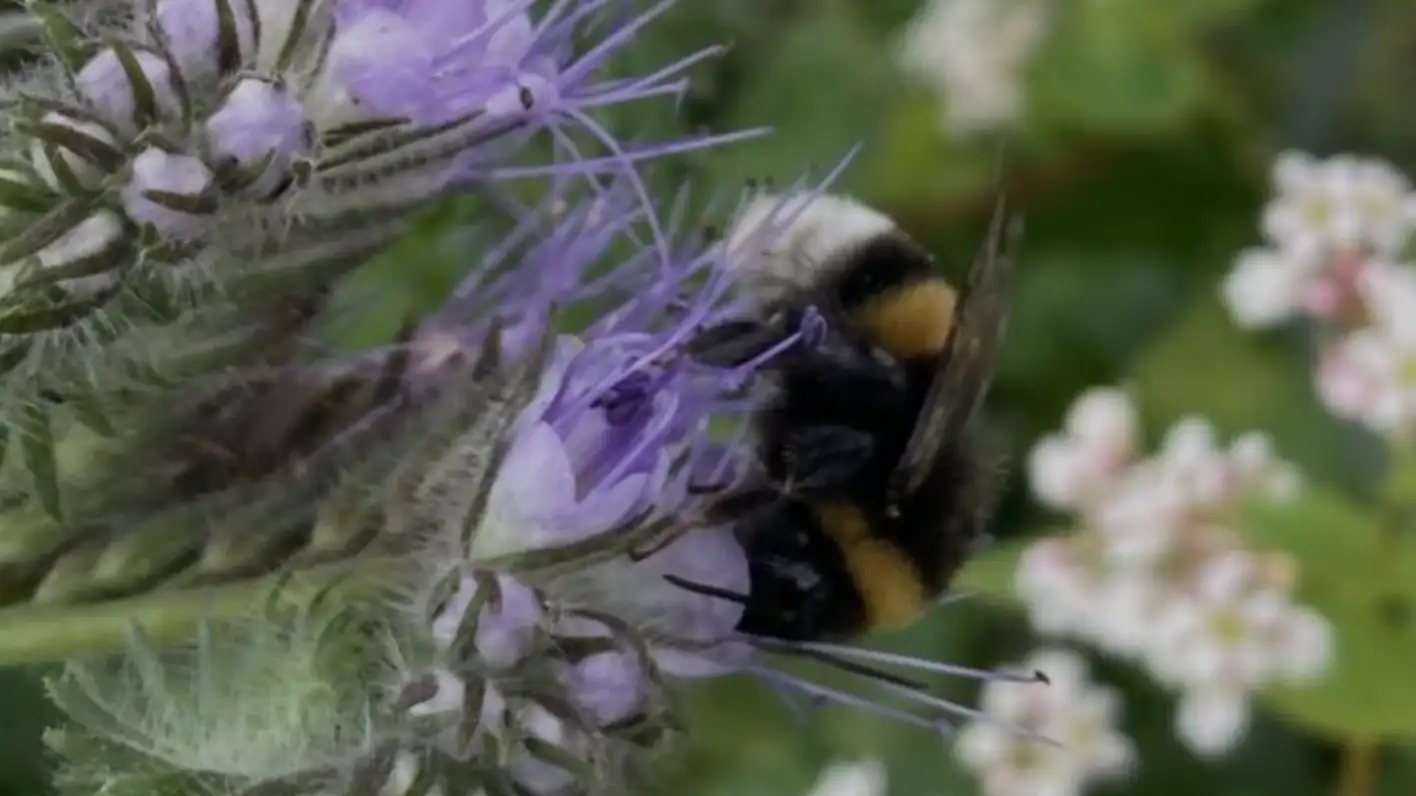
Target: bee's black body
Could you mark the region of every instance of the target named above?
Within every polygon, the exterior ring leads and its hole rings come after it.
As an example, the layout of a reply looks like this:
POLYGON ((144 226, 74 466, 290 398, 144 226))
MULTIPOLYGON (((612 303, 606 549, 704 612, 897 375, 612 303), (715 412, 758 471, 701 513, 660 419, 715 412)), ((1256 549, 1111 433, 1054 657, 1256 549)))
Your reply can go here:
MULTIPOLYGON (((751 583, 739 629, 746 634, 798 641, 839 639, 912 621, 939 595, 984 531, 996 465, 977 444, 969 421, 991 375, 994 349, 1003 324, 997 251, 987 253, 961 295, 941 279, 930 256, 900 231, 892 230, 837 249, 807 287, 788 292, 762 312, 757 329, 763 345, 799 327, 807 311, 823 312, 827 321, 825 335, 790 350, 771 363, 778 393, 755 419, 766 478, 721 497, 710 509, 710 517, 731 521, 747 552, 751 583)), ((704 360, 714 360, 712 345, 704 347, 704 360)), ((745 358, 741 348, 730 359, 745 358)))

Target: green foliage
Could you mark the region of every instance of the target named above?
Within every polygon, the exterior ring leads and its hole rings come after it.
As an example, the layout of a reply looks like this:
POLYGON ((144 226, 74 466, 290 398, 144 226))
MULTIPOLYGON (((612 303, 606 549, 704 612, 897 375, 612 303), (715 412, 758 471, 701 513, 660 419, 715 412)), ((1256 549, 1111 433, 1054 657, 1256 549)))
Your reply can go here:
POLYGON ((1142 0, 1090 0, 1066 5, 1058 15, 1058 27, 1033 64, 1036 90, 1031 109, 1035 120, 1043 129, 1132 132, 1163 130, 1184 118, 1203 99, 1205 74, 1199 56, 1188 45, 1187 36, 1193 23, 1186 15, 1157 14, 1159 4, 1142 0))
POLYGON ((1038 540, 1028 539, 996 544, 970 559, 955 577, 952 588, 959 591, 976 594, 982 599, 995 604, 1010 607, 1020 606, 1014 583, 1019 561, 1027 548, 1038 540))
POLYGON ((30 477, 30 486, 40 506, 54 518, 63 519, 62 499, 58 475, 58 466, 52 416, 48 406, 32 405, 24 408, 16 432, 19 437, 23 465, 30 477))
POLYGON ((1160 430, 1186 415, 1205 416, 1222 434, 1230 435, 1247 430, 1262 430, 1272 435, 1278 451, 1301 466, 1307 478, 1359 488, 1375 474, 1369 446, 1350 438, 1349 432, 1319 405, 1313 389, 1305 350, 1296 346, 1281 347, 1277 340, 1249 333, 1237 327, 1218 301, 1217 292, 1201 297, 1143 353, 1131 379, 1137 403, 1151 429, 1160 430))
MULTIPOLYGON (((900 97, 900 86, 889 62, 882 58, 881 41, 860 28, 851 5, 843 0, 822 0, 780 35, 763 54, 750 79, 728 103, 722 124, 727 130, 767 125, 774 127, 772 142, 764 146, 735 147, 710 156, 709 165, 714 180, 729 186, 751 180, 772 180, 785 186, 797 178, 814 163, 818 176, 834 165, 856 144, 876 145, 878 125, 900 97), (805 80, 818 88, 807 89, 805 80)), ((857 170, 838 185, 847 189, 861 176, 857 170)))

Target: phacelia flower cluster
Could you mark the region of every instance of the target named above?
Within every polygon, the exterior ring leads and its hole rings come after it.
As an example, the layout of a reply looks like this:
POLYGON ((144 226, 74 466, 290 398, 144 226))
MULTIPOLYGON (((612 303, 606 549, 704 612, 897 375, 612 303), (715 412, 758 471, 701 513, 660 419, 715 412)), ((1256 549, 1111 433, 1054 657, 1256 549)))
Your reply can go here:
MULTIPOLYGON (((373 567, 386 596, 290 620, 214 624, 192 650, 143 652, 118 667, 75 661, 54 687, 55 697, 80 726, 55 746, 79 761, 66 775, 76 788, 100 785, 136 788, 194 775, 203 787, 241 793, 300 782, 311 793, 345 793, 362 782, 383 782, 385 793, 466 792, 466 787, 534 794, 615 794, 649 777, 661 749, 680 735, 671 691, 679 680, 746 672, 780 693, 867 710, 941 732, 978 712, 884 678, 863 676, 907 700, 910 711, 790 674, 772 663, 767 652, 814 656, 859 677, 882 665, 981 678, 1027 679, 838 645, 775 643, 738 634, 741 603, 671 583, 668 575, 729 594, 749 593, 747 560, 730 526, 706 524, 694 484, 735 484, 752 464, 740 433, 712 430, 742 422, 757 405, 755 386, 772 353, 727 372, 692 361, 684 346, 696 331, 734 312, 732 251, 722 242, 706 243, 639 202, 632 178, 606 186, 563 178, 473 270, 445 305, 394 348, 409 360, 387 404, 339 431, 328 445, 360 448, 360 464, 322 495, 308 540, 340 535, 330 524, 373 529, 369 548, 392 556, 354 559, 352 567, 373 567), (218 693, 190 672, 193 659, 230 646, 261 650, 283 665, 227 654, 218 693), (222 700, 241 703, 243 754, 203 769, 237 728, 221 726, 222 700), (359 441, 386 417, 404 415, 403 432, 382 446, 359 441), (565 311, 593 305, 603 313, 578 331, 565 333, 565 311), (123 765, 83 765, 88 748, 122 752, 123 765), (300 737, 313 725, 331 728, 312 739, 300 737)), ((320 450, 267 486, 278 498, 299 491, 330 456, 320 450)), ((818 336, 805 324, 777 349, 816 344, 818 336)))
POLYGON ((1034 652, 1021 666, 1047 672, 1052 685, 1046 689, 1029 688, 1016 683, 994 682, 984 686, 980 707, 991 716, 1055 741, 1051 744, 1037 744, 992 722, 967 725, 959 736, 956 751, 961 761, 979 777, 982 792, 988 796, 1079 796, 1095 783, 1120 779, 1129 774, 1136 762, 1136 748, 1116 726, 1120 718, 1121 700, 1117 690, 1092 683, 1086 662, 1075 652, 1063 649, 1045 649, 1034 652))
POLYGON ((1416 429, 1416 395, 1410 375, 1416 356, 1416 330, 1410 319, 1416 306, 1416 272, 1407 260, 1411 236, 1416 230, 1416 193, 1407 177, 1383 161, 1344 154, 1321 160, 1299 152, 1286 152, 1276 160, 1272 174, 1276 192, 1261 216, 1267 246, 1245 251, 1223 285, 1224 298, 1238 324, 1248 328, 1264 328, 1299 316, 1317 324, 1321 333, 1316 382, 1319 397, 1334 415, 1358 422, 1389 439, 1407 440, 1416 429))
POLYGON ((994 130, 1013 122, 1023 113, 1026 101, 1026 68, 1048 29, 1049 4, 1041 0, 930 0, 907 26, 901 38, 898 58, 903 67, 942 96, 941 125, 953 134, 966 135, 994 130))
POLYGON ((1041 540, 1027 550, 1017 570, 1017 588, 1027 602, 1032 623, 1041 632, 1071 636, 1146 667, 1158 681, 1182 694, 1175 726, 1180 737, 1200 753, 1219 754, 1235 747, 1247 728, 1249 694, 1271 682, 1309 682, 1323 674, 1332 654, 1332 630, 1323 617, 1291 600, 1295 566, 1286 555, 1247 550, 1230 524, 1238 501, 1252 499, 1282 500, 1294 494, 1300 482, 1294 467, 1275 458, 1267 438, 1254 432, 1242 435, 1225 449, 1205 421, 1195 418, 1179 421, 1167 432, 1156 454, 1143 456, 1134 407, 1119 389, 1097 388, 1080 395, 1067 414, 1062 432, 1041 439, 1029 457, 1029 480, 1034 495, 1044 506, 1073 515, 1080 530, 1071 536, 1041 540))
MULTIPOLYGON (((174 640, 134 629, 126 657, 73 657, 49 690, 72 724, 49 738, 66 763, 56 783, 69 794, 221 793, 305 796, 508 793, 524 796, 609 796, 649 781, 662 750, 683 731, 671 693, 679 680, 745 672, 781 694, 862 709, 941 733, 979 712, 938 697, 886 668, 1037 684, 1039 678, 993 673, 854 647, 753 638, 736 631, 751 586, 745 550, 730 526, 706 519, 704 490, 732 490, 757 467, 745 423, 770 392, 761 374, 784 350, 821 345, 824 315, 810 312, 766 353, 732 368, 709 368, 687 355, 693 335, 741 309, 734 281, 752 255, 686 227, 687 196, 664 212, 636 173, 636 162, 746 136, 695 138, 625 150, 590 112, 607 105, 682 93, 678 75, 699 53, 645 76, 600 81, 599 67, 665 5, 628 17, 600 2, 497 0, 155 0, 136 14, 45 14, 55 62, 25 78, 15 141, 26 160, 4 175, 48 202, 12 206, 5 302, 59 301, 60 313, 0 328, 0 336, 120 317, 122 299, 151 300, 140 288, 159 283, 201 319, 290 303, 315 306, 293 326, 193 377, 165 375, 133 415, 172 434, 112 454, 131 465, 88 477, 115 493, 83 509, 80 537, 50 522, 9 548, 5 571, 22 573, 0 613, 116 600, 174 640), (525 175, 546 178, 539 203, 496 190, 504 237, 469 253, 468 274, 442 306, 385 346, 350 356, 300 344, 324 297, 433 199, 525 175), (886 692, 899 706, 783 671, 767 653, 809 657, 886 692), (545 133, 559 162, 519 164, 533 133, 545 133)), ((770 216, 784 228, 823 190, 802 188, 770 216)), ((195 329, 164 317, 159 328, 195 329)))
POLYGON ((536 12, 523 0, 440 2, 349 0, 159 0, 149 3, 121 3, 101 14, 80 4, 37 4, 33 13, 43 21, 51 55, 0 88, 7 101, 5 142, 13 156, 0 170, 5 245, 0 251, 0 336, 6 369, 24 366, 25 377, 7 380, 27 394, 86 383, 98 355, 59 360, 48 340, 97 346, 115 325, 151 322, 153 306, 185 308, 188 289, 254 280, 266 291, 272 278, 324 279, 363 260, 403 231, 412 215, 449 192, 475 192, 500 179, 561 169, 583 173, 623 167, 649 155, 699 146, 704 139, 686 139, 656 150, 628 152, 590 116, 598 108, 682 92, 681 69, 703 53, 643 77, 605 83, 601 67, 660 10, 602 27, 598 46, 576 52, 574 38, 600 18, 604 2, 558 2, 536 12), (546 132, 554 151, 572 153, 578 163, 520 164, 527 142, 546 132))

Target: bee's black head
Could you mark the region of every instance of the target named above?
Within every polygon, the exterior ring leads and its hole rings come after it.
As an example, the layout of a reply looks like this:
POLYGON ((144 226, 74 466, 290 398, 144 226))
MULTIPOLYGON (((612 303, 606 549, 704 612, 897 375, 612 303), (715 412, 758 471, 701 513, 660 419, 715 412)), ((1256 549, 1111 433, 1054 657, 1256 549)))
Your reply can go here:
POLYGON ((827 288, 841 308, 850 312, 894 290, 937 276, 933 258, 924 248, 903 233, 898 231, 875 236, 853 248, 843 256, 827 288))

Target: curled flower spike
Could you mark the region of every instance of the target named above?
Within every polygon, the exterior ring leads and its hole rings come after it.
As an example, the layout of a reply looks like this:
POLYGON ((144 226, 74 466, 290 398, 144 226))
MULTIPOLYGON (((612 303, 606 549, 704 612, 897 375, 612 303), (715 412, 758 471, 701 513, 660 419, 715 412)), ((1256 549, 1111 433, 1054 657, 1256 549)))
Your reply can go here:
MULTIPOLYGON (((29 75, 7 111, 17 159, 4 165, 0 265, 0 426, 9 428, 26 412, 39 440, 74 421, 95 426, 92 409, 163 387, 155 373, 170 356, 195 357, 206 343, 180 334, 190 316, 261 304, 289 292, 320 291, 395 238, 423 208, 451 193, 485 191, 492 182, 534 174, 564 176, 625 170, 641 160, 729 141, 744 135, 688 138, 628 151, 590 116, 608 106, 683 92, 682 71, 709 51, 640 77, 606 84, 600 75, 605 62, 665 8, 600 26, 599 3, 557 3, 540 12, 525 2, 364 2, 353 0, 152 0, 133 13, 90 13, 49 1, 29 4, 55 58, 43 62, 44 75, 29 75), (520 164, 522 146, 538 135, 550 138, 556 163, 520 164), (601 37, 588 48, 573 46, 592 24, 601 37)), ((29 477, 55 517, 67 510, 54 456, 43 443, 30 451, 29 477)))
MULTIPOLYGON (((736 629, 749 583, 746 552, 730 527, 704 524, 694 482, 743 478, 752 466, 741 435, 715 439, 710 423, 740 421, 758 405, 756 392, 725 388, 720 370, 697 362, 683 350, 699 329, 722 320, 733 305, 727 248, 657 247, 639 236, 648 228, 670 240, 680 232, 634 201, 635 185, 622 181, 575 205, 577 181, 565 180, 544 205, 552 223, 533 239, 517 231, 456 290, 447 305, 390 347, 349 360, 280 365, 216 404, 225 427, 180 426, 228 455, 164 451, 189 494, 152 509, 125 505, 122 554, 98 544, 71 558, 44 593, 59 603, 119 592, 179 611, 209 583, 235 588, 279 565, 291 574, 271 602, 296 608, 252 625, 276 640, 260 649, 295 669, 272 678, 270 667, 226 675, 220 697, 249 706, 239 758, 208 746, 236 742, 212 726, 225 705, 176 659, 138 644, 117 672, 142 671, 142 686, 99 663, 76 662, 54 688, 92 746, 55 741, 74 760, 73 781, 136 788, 193 780, 233 792, 353 793, 376 782, 387 792, 616 793, 651 776, 660 751, 682 733, 672 687, 683 679, 745 672, 775 689, 872 712, 933 730, 947 730, 957 719, 986 720, 979 712, 929 694, 908 676, 912 672, 1029 682, 1042 678, 983 671, 844 645, 786 642, 743 635, 736 629), (849 674, 861 688, 839 688, 787 673, 773 662, 775 654, 814 660, 849 674), (167 556, 149 556, 144 580, 131 579, 138 553, 177 526, 200 530, 167 556), (318 717, 283 702, 315 686, 340 697, 318 717), (575 334, 558 334, 566 312, 591 302, 611 309, 575 334), (323 717, 331 729, 316 746, 296 744, 298 728, 323 717), (604 260, 624 240, 640 247, 617 263, 604 260), (117 569, 93 565, 94 558, 129 562, 117 569)), ((251 644, 250 627, 219 614, 208 623, 206 645, 251 644)), ((810 317, 790 338, 799 346, 822 336, 810 317)))

